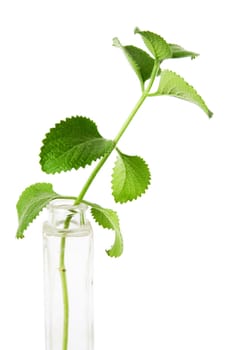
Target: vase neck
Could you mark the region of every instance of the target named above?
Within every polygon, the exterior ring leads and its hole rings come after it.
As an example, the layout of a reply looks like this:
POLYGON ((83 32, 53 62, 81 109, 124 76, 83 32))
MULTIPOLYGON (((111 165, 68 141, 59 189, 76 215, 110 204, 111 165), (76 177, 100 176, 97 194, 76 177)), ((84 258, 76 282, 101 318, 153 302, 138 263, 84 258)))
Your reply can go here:
POLYGON ((75 236, 79 235, 84 236, 82 235, 87 235, 90 230, 90 224, 86 218, 86 214, 87 206, 83 204, 78 205, 74 205, 72 200, 53 200, 48 206, 48 220, 46 223, 50 228, 49 232, 54 235, 66 236, 75 235, 75 236))

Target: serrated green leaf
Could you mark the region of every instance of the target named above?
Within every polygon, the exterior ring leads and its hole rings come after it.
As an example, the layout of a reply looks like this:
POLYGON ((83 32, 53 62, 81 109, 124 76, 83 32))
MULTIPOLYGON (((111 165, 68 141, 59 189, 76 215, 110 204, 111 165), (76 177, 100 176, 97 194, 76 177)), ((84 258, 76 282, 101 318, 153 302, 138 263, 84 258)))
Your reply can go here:
POLYGON ((141 158, 137 156, 132 156, 126 155, 118 151, 119 154, 114 167, 112 177, 112 193, 114 198, 116 202, 124 203, 128 201, 132 201, 140 196, 145 192, 148 187, 150 183, 150 172, 148 166, 145 161, 141 158))
POLYGON ((154 59, 146 52, 141 49, 134 46, 122 46, 118 38, 114 38, 113 41, 113 45, 122 49, 126 56, 130 64, 138 77, 140 81, 142 86, 144 85, 145 81, 149 79, 151 75, 153 69, 154 63, 154 59))
POLYGON ((193 103, 197 105, 210 117, 214 114, 210 111, 202 98, 192 86, 187 83, 184 79, 175 73, 171 71, 167 70, 163 70, 161 74, 159 85, 158 89, 155 95, 168 95, 176 97, 193 103))
POLYGON ((98 205, 92 203, 86 202, 88 203, 88 205, 92 206, 91 211, 93 217, 98 224, 104 228, 111 229, 115 231, 115 240, 113 246, 108 250, 106 250, 107 254, 111 257, 118 257, 122 254, 123 250, 123 240, 120 229, 119 220, 118 216, 116 212, 110 209, 103 208, 98 205))
POLYGON ((79 116, 68 118, 55 125, 46 136, 43 142, 40 155, 40 163, 44 172, 53 174, 54 173, 76 169, 90 165, 94 161, 100 158, 112 150, 114 145, 113 141, 104 139, 98 132, 96 124, 91 120, 87 118, 79 116))
POLYGON ((172 53, 172 57, 170 58, 178 58, 191 57, 191 59, 197 58, 196 57, 200 55, 196 53, 191 51, 186 50, 182 47, 178 45, 174 44, 169 44, 172 53))
POLYGON ((171 58, 172 54, 171 49, 168 43, 160 36, 152 32, 148 31, 141 31, 137 28, 136 27, 135 32, 136 34, 140 34, 141 35, 146 46, 153 55, 158 61, 163 61, 164 59, 171 58))
POLYGON ((18 222, 17 238, 22 238, 24 237, 23 233, 31 222, 35 219, 44 207, 51 201, 59 197, 57 193, 53 191, 52 185, 48 183, 37 183, 30 186, 23 191, 17 203, 18 222))

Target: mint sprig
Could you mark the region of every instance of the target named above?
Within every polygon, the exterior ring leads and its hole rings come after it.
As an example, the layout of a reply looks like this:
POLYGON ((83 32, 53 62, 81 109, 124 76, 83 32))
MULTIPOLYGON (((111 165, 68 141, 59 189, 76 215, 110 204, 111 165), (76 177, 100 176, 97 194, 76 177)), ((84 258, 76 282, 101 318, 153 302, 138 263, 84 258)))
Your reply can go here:
MULTIPOLYGON (((68 171, 89 165, 99 160, 84 184, 78 196, 72 196, 76 205, 84 201, 86 193, 97 175, 113 151, 117 150, 117 159, 113 167, 111 184, 112 192, 115 202, 122 203, 134 200, 144 194, 150 184, 151 178, 149 167, 141 157, 124 154, 117 147, 118 143, 147 97, 156 97, 164 95, 171 96, 194 103, 210 117, 212 113, 196 90, 178 74, 169 70, 162 70, 163 60, 189 57, 194 58, 198 56, 195 52, 187 50, 176 44, 170 44, 159 35, 150 31, 142 31, 136 28, 135 33, 141 36, 146 47, 142 48, 131 45, 122 45, 119 39, 115 38, 112 42, 114 46, 121 48, 139 80, 142 90, 142 94, 114 139, 110 140, 102 136, 99 132, 97 126, 93 120, 82 116, 73 116, 57 123, 46 135, 42 143, 40 155, 40 163, 43 171, 49 174, 54 174, 63 171, 68 171), (152 91, 156 78, 160 79, 156 93, 152 91)), ((27 227, 50 201, 56 198, 67 198, 57 194, 53 189, 51 184, 39 183, 28 187, 21 195, 17 204, 19 223, 17 237, 22 238, 27 227)), ((92 206, 92 214, 95 220, 104 228, 113 229, 117 235, 113 246, 107 253, 111 256, 119 256, 122 252, 123 246, 118 217, 115 211, 96 205, 92 206)))

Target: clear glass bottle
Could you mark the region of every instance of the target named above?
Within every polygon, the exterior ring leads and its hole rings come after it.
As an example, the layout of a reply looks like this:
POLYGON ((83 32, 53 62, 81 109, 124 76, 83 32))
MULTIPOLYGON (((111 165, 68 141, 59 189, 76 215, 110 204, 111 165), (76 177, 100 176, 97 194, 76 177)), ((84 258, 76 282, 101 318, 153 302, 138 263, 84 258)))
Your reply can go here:
POLYGON ((49 216, 43 227, 45 294, 45 318, 46 350, 93 350, 93 297, 92 293, 93 285, 93 235, 91 226, 89 222, 86 218, 86 206, 82 204, 78 206, 73 206, 73 201, 67 200, 55 200, 50 203, 48 207, 49 216))

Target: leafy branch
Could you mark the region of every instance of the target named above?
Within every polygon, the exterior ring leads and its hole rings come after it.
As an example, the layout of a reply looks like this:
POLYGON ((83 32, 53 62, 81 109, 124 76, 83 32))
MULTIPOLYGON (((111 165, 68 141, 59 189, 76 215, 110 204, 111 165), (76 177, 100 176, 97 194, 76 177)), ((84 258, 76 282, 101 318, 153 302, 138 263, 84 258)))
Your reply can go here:
POLYGON ((172 96, 195 104, 210 117, 213 115, 202 98, 192 86, 176 73, 169 70, 162 70, 162 64, 164 60, 189 57, 193 59, 199 55, 195 52, 188 50, 177 44, 170 44, 157 34, 149 31, 142 31, 136 27, 135 32, 141 37, 144 44, 144 49, 131 45, 123 45, 118 38, 113 38, 113 45, 122 50, 138 79, 141 87, 141 96, 113 140, 103 137, 100 133, 94 121, 83 116, 74 116, 59 122, 46 134, 42 144, 40 155, 40 162, 42 170, 49 174, 53 174, 88 166, 93 162, 98 161, 95 167, 83 186, 78 196, 63 196, 54 192, 52 185, 47 183, 38 183, 30 186, 22 192, 17 205, 19 223, 17 237, 22 238, 26 229, 50 201, 60 198, 73 198, 75 206, 82 202, 90 205, 92 215, 97 223, 104 228, 115 230, 115 241, 111 249, 107 250, 108 256, 121 256, 123 249, 123 244, 119 221, 117 213, 110 209, 105 209, 86 200, 85 195, 99 172, 113 151, 118 154, 113 168, 111 184, 113 197, 116 202, 123 203, 134 200, 143 195, 149 186, 151 179, 150 171, 148 165, 139 155, 127 155, 118 149, 118 143, 147 97, 172 96), (157 90, 152 92, 155 79, 159 79, 157 90))

